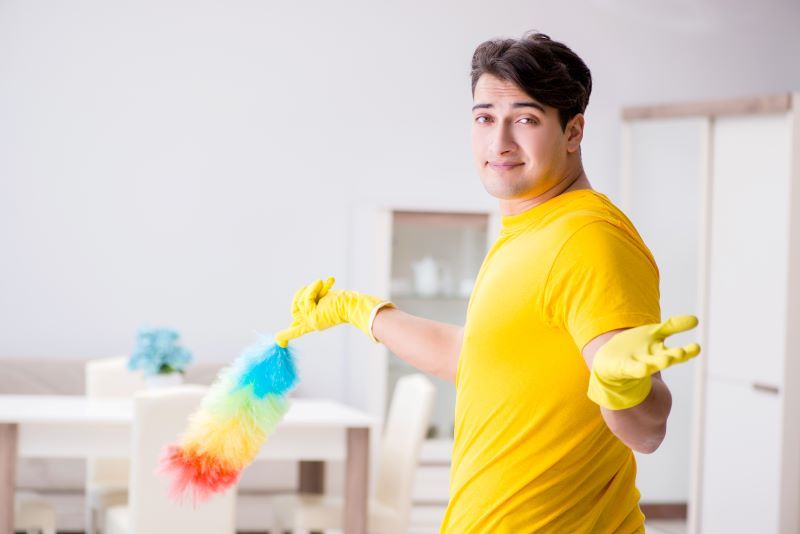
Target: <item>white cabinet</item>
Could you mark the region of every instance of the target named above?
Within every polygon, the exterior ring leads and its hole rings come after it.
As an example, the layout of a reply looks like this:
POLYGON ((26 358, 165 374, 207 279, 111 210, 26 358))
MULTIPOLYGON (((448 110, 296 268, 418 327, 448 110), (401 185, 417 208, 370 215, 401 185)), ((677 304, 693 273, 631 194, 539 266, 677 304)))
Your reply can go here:
MULTIPOLYGON (((468 302, 474 282, 490 243, 496 236, 494 219, 487 213, 461 213, 438 211, 390 210, 390 222, 389 270, 386 274, 390 290, 389 297, 400 309, 417 316, 456 325, 464 325, 468 302)), ((412 527, 417 531, 437 531, 448 500, 448 485, 453 432, 456 394, 454 384, 431 376, 436 388, 436 394, 431 424, 428 430, 428 438, 422 450, 412 498, 412 527)), ((401 376, 419 371, 387 350, 387 375, 386 404, 390 402, 395 384, 401 376)))
MULTIPOLYGON (((402 310, 415 315, 455 325, 463 325, 473 284, 488 249, 499 233, 500 219, 498 214, 487 211, 468 209, 459 211, 427 207, 423 210, 396 208, 362 208, 354 212, 352 287, 392 300, 402 310)), ((455 385, 431 376, 436 388, 436 398, 428 438, 423 446, 413 492, 411 533, 436 533, 447 504, 455 404, 455 385)), ((368 345, 359 332, 353 332, 347 374, 350 386, 348 401, 381 418, 385 417, 395 384, 402 375, 418 371, 393 354, 383 345, 368 345)), ((378 450, 375 434, 372 441, 373 450, 378 450)))
MULTIPOLYGON (((800 247, 800 97, 796 94, 715 103, 661 106, 626 110, 624 124, 625 207, 661 266, 663 314, 691 312, 701 316, 699 335, 704 351, 695 363, 694 381, 691 486, 688 491, 690 532, 709 533, 800 533, 800 247)), ((673 410, 667 439, 676 425, 689 429, 687 414, 673 410)), ((672 463, 672 470, 688 469, 689 465, 672 463)), ((672 387, 669 369, 664 376, 672 387)))

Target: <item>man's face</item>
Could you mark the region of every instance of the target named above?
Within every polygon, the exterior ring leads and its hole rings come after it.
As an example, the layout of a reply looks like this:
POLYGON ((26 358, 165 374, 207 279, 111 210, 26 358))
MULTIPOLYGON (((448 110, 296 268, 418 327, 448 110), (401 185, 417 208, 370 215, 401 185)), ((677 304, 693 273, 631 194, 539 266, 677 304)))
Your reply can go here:
POLYGON ((497 199, 512 200, 538 197, 564 179, 567 172, 567 156, 573 144, 567 141, 568 135, 561 128, 558 112, 555 108, 541 104, 522 91, 518 86, 485 73, 479 79, 475 87, 472 129, 472 146, 475 163, 486 191, 497 199))

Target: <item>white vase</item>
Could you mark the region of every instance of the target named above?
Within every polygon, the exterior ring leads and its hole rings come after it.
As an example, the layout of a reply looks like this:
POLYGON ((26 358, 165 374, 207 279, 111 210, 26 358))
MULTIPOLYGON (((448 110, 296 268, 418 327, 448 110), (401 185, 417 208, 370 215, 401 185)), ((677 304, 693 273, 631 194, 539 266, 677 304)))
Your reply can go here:
POLYGON ((173 373, 168 373, 151 375, 145 376, 145 383, 148 389, 156 389, 181 385, 183 382, 183 374, 175 372, 173 373))

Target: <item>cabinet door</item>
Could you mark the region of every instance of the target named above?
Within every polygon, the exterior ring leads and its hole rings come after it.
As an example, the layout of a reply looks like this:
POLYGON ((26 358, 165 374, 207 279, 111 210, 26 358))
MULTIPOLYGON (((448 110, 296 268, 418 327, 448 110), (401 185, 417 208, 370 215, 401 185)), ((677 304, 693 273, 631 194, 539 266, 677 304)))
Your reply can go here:
POLYGON ((708 344, 706 354, 709 375, 748 384, 755 381, 777 386, 782 383, 786 330, 790 164, 790 123, 787 114, 771 114, 716 119, 713 131, 713 143, 708 311, 708 344))
POLYGON ((777 533, 779 502, 781 416, 780 395, 755 389, 751 386, 712 379, 706 385, 705 441, 702 466, 703 474, 701 528, 702 534, 755 533, 777 533))
MULTIPOLYGON (((698 300, 699 252, 701 246, 703 190, 707 180, 707 143, 709 119, 701 117, 636 120, 626 124, 624 144, 626 148, 624 208, 653 254, 659 267, 662 317, 677 314, 699 314, 698 300)), ((637 455, 637 484, 642 494, 642 502, 684 502, 688 500, 690 482, 691 422, 694 403, 694 375, 698 360, 665 370, 663 375, 672 392, 673 402, 668 434, 655 455, 637 455)), ((698 340, 698 331, 693 331, 670 338, 670 344, 679 345, 698 340)))

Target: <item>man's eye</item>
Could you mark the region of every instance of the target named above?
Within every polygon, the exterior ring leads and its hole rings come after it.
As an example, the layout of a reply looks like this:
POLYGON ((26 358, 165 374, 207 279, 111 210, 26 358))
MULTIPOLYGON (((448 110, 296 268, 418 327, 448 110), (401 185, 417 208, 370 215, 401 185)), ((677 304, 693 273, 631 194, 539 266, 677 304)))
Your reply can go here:
POLYGON ((521 122, 524 124, 534 124, 532 125, 538 124, 538 121, 534 118, 527 117, 523 117, 517 122, 521 122))
POLYGON ((475 118, 475 122, 479 124, 484 124, 490 122, 491 119, 489 117, 485 116, 479 116, 475 118))

